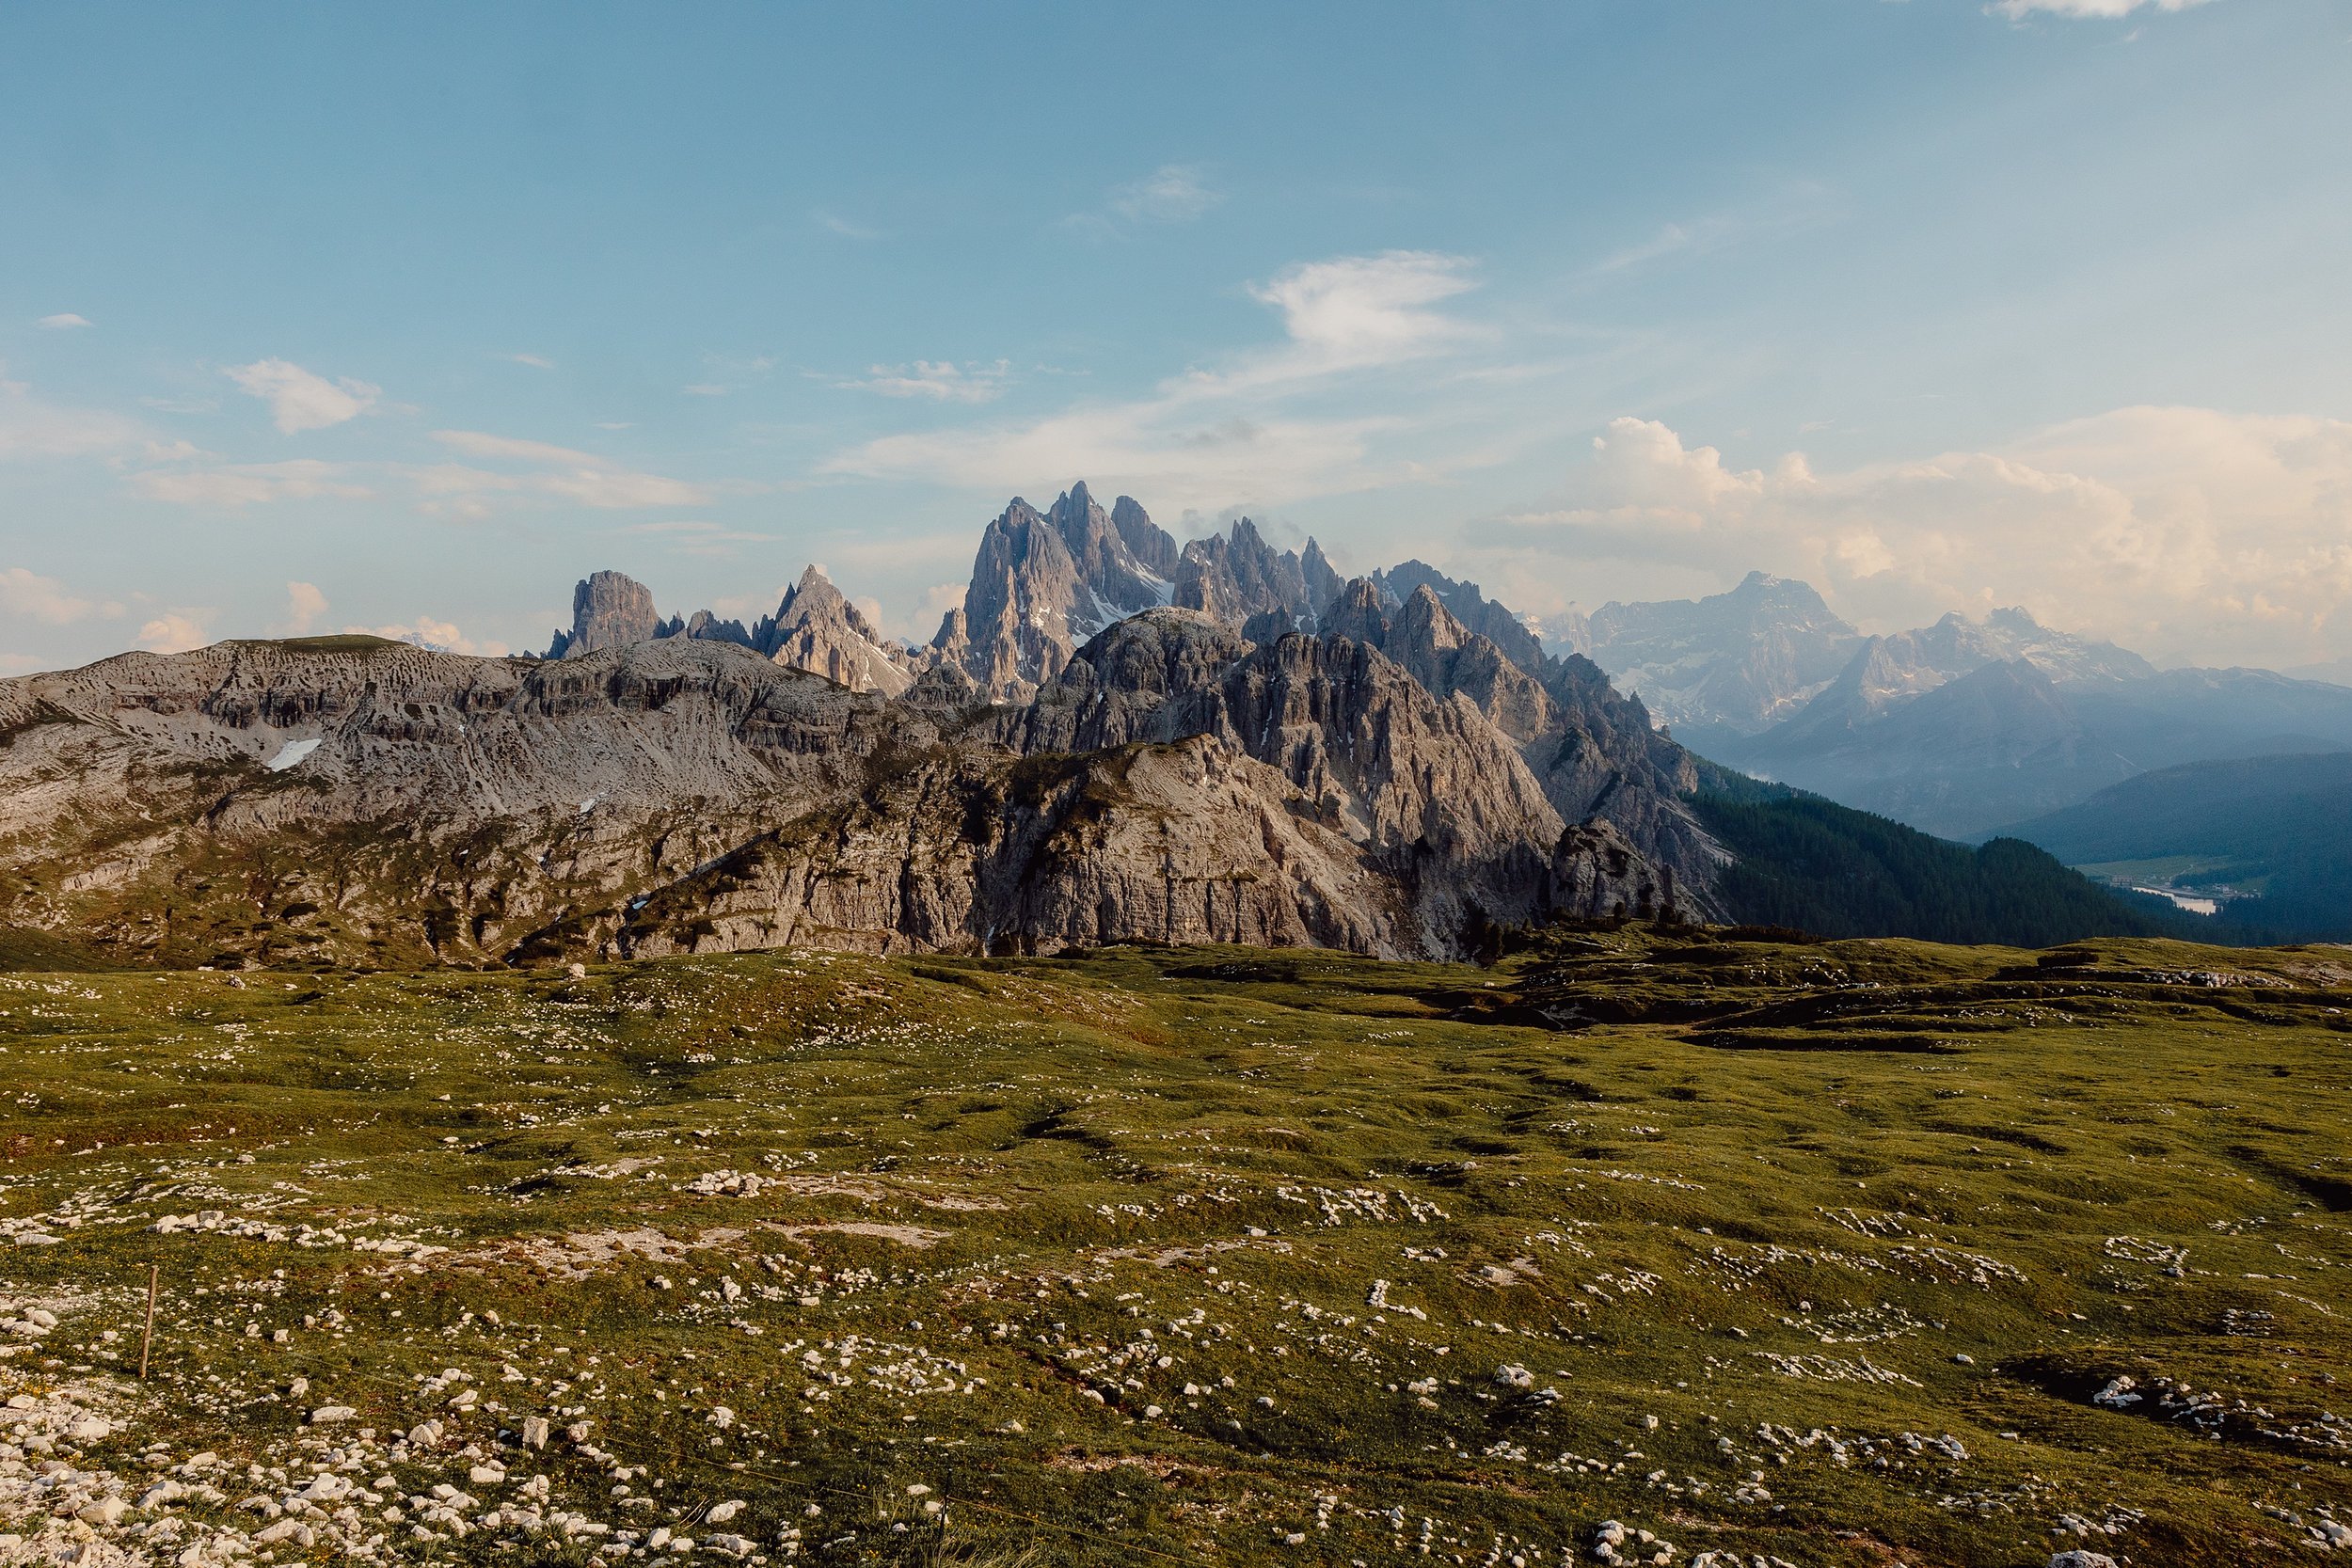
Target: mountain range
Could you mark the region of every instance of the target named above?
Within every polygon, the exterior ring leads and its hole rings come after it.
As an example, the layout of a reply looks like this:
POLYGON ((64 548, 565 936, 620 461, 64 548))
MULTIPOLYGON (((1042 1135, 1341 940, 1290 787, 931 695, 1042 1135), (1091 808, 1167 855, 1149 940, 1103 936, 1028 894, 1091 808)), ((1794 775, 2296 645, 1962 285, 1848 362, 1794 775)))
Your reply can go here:
POLYGON ((1977 620, 1951 613, 1927 628, 1867 637, 1834 614, 1808 584, 1753 574, 1730 592, 1696 600, 1609 605, 1554 633, 1644 699, 1678 738, 1714 760, 1946 836, 1969 839, 2062 807, 2142 772, 2200 761, 2352 748, 2352 688, 2254 669, 2161 670, 2124 648, 2042 626, 2023 610, 1996 610, 1977 620))
POLYGON ((814 567, 757 624, 659 612, 649 591, 614 572, 585 578, 548 657, 475 658, 359 636, 225 642, 182 655, 126 654, 80 670, 0 681, 0 925, 121 961, 474 963, 797 945, 880 951, 1044 952, 1127 940, 1311 944, 1397 957, 1487 952, 1510 929, 1565 918, 1771 919, 1964 940, 2151 931, 2151 919, 2022 845, 1975 852, 1736 775, 1685 749, 1583 654, 1549 651, 1509 610, 1419 562, 1344 580, 1316 546, 1277 550, 1248 520, 1180 546, 1127 497, 1104 509, 1079 484, 1041 511, 1017 499, 983 529, 964 600, 921 647, 887 640, 814 567), (1839 890, 1876 887, 1866 911, 1839 890))

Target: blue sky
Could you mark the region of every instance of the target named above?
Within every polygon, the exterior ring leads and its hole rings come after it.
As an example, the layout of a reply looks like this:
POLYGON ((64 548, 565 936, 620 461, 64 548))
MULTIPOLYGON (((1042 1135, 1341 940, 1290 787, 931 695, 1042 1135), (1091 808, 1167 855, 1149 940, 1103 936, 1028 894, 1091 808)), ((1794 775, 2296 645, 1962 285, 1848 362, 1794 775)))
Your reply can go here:
POLYGON ((663 609, 758 613, 813 559, 900 633, 926 637, 966 574, 979 527, 1015 492, 1041 502, 1074 479, 1135 495, 1181 537, 1243 511, 1359 568, 1420 554, 1535 611, 1726 586, 1752 566, 1807 577, 1872 627, 2011 602, 2175 661, 2301 664, 2352 653, 2352 4, 2344 0, 1820 0, 1713 5, 738 8, 10 6, 0 18, 0 674, 228 637, 365 626, 483 650, 541 646, 580 575, 614 565, 651 583, 663 609))

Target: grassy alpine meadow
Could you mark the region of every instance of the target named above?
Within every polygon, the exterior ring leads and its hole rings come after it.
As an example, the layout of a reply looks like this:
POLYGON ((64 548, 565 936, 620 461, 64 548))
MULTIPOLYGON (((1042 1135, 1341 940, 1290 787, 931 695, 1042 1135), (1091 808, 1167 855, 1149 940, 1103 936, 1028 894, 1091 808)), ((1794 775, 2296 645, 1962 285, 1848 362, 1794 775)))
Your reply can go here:
POLYGON ((886 959, 793 952, 519 973, 13 971, 0 974, 0 1561, 290 1562, 1359 1563, 2035 1566, 2074 1549, 2144 1566, 2313 1560, 2352 1542, 2352 952, 2105 941, 2040 952, 1630 925, 1549 933, 1485 969, 1387 963, 1318 953, 1125 947, 1037 959, 886 959))

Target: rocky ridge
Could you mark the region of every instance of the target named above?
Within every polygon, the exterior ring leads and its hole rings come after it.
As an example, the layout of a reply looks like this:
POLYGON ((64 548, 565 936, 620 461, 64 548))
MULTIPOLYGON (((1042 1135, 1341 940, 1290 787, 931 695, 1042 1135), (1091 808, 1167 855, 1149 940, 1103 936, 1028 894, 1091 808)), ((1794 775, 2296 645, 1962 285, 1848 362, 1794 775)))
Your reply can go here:
POLYGON ((1041 513, 1016 499, 983 535, 966 601, 927 650, 889 643, 815 566, 751 629, 705 612, 661 621, 642 584, 604 572, 580 585, 574 624, 547 660, 464 658, 364 638, 226 643, 183 656, 127 655, 80 671, 0 682, 0 842, 24 872, 0 897, 0 922, 84 939, 128 957, 483 961, 806 944, 878 951, 1033 951, 1128 940, 1236 942, 1438 957, 1478 949, 1498 927, 1625 910, 1719 913, 1708 889, 1725 861, 1687 808, 1696 765, 1584 658, 1545 657, 1507 610, 1422 567, 1400 603, 1371 578, 1343 583, 1317 547, 1277 552, 1248 521, 1181 549, 1128 498, 1104 510, 1080 483, 1041 513), (1520 657, 1460 620, 1449 601, 1502 632, 1520 657))

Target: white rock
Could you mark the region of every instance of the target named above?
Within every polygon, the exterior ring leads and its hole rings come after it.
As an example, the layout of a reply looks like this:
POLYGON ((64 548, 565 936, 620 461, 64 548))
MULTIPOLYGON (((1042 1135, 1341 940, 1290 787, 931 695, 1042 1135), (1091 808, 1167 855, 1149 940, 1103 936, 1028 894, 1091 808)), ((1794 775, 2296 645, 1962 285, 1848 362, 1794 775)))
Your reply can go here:
POLYGON ((71 1422, 66 1431, 66 1435, 75 1442, 93 1442, 103 1440, 111 1434, 114 1429, 111 1423, 104 1418, 94 1416, 85 1416, 71 1422))
POLYGON ((728 1499, 713 1505, 707 1511, 706 1517, 708 1522, 719 1524, 726 1523, 739 1513, 746 1505, 744 1501, 738 1499, 728 1499))
POLYGON ((533 1449, 543 1449, 547 1444, 549 1433, 549 1424, 545 1418, 533 1416, 525 1418, 522 1423, 520 1435, 522 1444, 526 1447, 533 1449))
POLYGON ((2049 1559, 2049 1568, 2119 1568, 2116 1560, 2105 1554, 2079 1549, 2072 1549, 2055 1554, 2049 1559))
POLYGON ((118 1522, 131 1506, 120 1497, 106 1497, 94 1501, 77 1511, 76 1517, 91 1525, 111 1526, 118 1522))
POLYGON ((314 1425, 342 1423, 356 1419, 358 1414, 355 1407, 339 1404, 330 1404, 315 1408, 310 1414, 310 1422, 314 1425))

